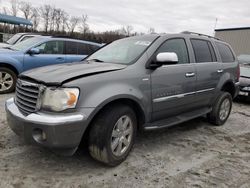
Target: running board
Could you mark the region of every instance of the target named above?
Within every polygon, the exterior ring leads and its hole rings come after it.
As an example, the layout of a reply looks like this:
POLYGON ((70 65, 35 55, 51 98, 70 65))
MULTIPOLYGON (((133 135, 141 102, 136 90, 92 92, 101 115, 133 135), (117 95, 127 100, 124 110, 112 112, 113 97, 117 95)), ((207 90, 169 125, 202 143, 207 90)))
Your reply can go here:
POLYGON ((210 112, 211 112, 212 108, 204 108, 200 109, 193 111, 181 114, 177 116, 172 117, 158 121, 151 123, 146 123, 144 126, 144 130, 153 130, 170 127, 171 126, 182 123, 189 120, 202 116, 210 112))

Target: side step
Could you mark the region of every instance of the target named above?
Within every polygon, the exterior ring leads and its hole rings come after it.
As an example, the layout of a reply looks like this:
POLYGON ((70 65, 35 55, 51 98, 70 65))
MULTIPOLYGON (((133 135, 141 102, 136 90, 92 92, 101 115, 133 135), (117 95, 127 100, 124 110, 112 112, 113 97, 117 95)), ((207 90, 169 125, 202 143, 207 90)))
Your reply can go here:
POLYGON ((172 117, 158 121, 150 123, 145 124, 144 126, 144 130, 153 130, 170 127, 171 126, 182 123, 189 120, 202 116, 210 112, 211 112, 212 108, 204 108, 200 109, 185 113, 172 117))

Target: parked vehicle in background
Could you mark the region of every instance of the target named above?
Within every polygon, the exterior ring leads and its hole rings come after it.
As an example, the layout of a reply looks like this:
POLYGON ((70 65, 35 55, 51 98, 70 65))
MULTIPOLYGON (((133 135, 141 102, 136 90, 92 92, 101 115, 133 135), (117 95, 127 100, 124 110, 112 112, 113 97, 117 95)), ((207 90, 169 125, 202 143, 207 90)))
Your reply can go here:
POLYGON ((240 64, 240 71, 241 69, 240 78, 240 89, 239 96, 248 100, 250 100, 250 55, 241 55, 237 57, 240 64))
POLYGON ((0 44, 0 48, 4 48, 9 47, 13 45, 17 44, 27 39, 37 36, 41 36, 40 34, 32 33, 18 33, 14 35, 9 39, 9 40, 5 42, 1 42, 0 44))
POLYGON ((238 94, 239 67, 234 54, 229 45, 219 40, 209 37, 190 34, 172 34, 160 35, 156 34, 132 37, 118 40, 104 47, 88 57, 86 63, 49 66, 26 72, 20 75, 17 84, 17 91, 15 97, 6 101, 7 121, 12 130, 17 134, 24 137, 26 141, 46 147, 66 155, 71 155, 75 152, 84 137, 87 141, 91 156, 97 160, 112 166, 117 165, 126 159, 134 143, 137 130, 153 130, 168 127, 206 114, 211 123, 215 125, 223 125, 230 115, 232 104, 232 99, 238 94))
POLYGON ((16 81, 18 74, 24 71, 35 68, 55 64, 70 63, 76 61, 80 61, 87 56, 91 54, 101 47, 101 44, 85 41, 65 38, 49 37, 42 36, 38 37, 34 37, 12 46, 7 49, 0 49, 0 94, 5 93, 12 92, 15 88, 16 81))

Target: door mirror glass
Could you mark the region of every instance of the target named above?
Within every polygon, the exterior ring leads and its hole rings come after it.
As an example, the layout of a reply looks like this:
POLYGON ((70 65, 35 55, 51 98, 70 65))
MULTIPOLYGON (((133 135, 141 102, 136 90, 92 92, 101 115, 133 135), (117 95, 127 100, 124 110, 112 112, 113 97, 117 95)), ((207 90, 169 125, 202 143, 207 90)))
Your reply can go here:
POLYGON ((156 57, 156 63, 159 65, 176 64, 178 63, 178 57, 176 53, 172 52, 161 52, 163 53, 159 53, 156 57))
POLYGON ((28 53, 29 54, 31 55, 40 54, 40 50, 37 48, 33 48, 29 50, 28 53))

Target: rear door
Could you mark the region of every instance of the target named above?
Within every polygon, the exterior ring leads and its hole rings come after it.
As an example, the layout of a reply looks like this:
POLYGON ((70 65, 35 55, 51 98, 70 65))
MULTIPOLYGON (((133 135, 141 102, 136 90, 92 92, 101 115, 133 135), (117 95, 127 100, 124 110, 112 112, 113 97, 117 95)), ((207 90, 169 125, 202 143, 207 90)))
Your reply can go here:
POLYGON ((158 68, 151 73, 152 96, 153 108, 153 121, 158 120, 177 115, 183 112, 187 112, 193 108, 192 104, 195 98, 195 94, 196 76, 194 64, 190 63, 186 42, 184 38, 176 38, 172 39, 169 39, 163 43, 157 51, 156 50, 155 57, 158 53, 165 52, 175 52, 177 55, 179 60, 178 64, 172 65, 166 65, 158 68))
POLYGON ((213 44, 208 40, 198 39, 190 39, 194 54, 196 63, 195 62, 195 67, 197 74, 196 96, 196 100, 195 100, 197 108, 198 107, 205 107, 209 105, 211 100, 213 96, 218 83, 223 72, 223 68, 221 63, 218 60, 216 56, 213 44))
POLYGON ((43 66, 57 64, 65 63, 66 62, 65 58, 64 49, 64 41, 58 41, 54 40, 56 41, 48 41, 39 45, 39 46, 34 47, 40 50, 40 54, 35 54, 31 55, 29 54, 25 54, 24 59, 24 70, 26 70, 43 66))

